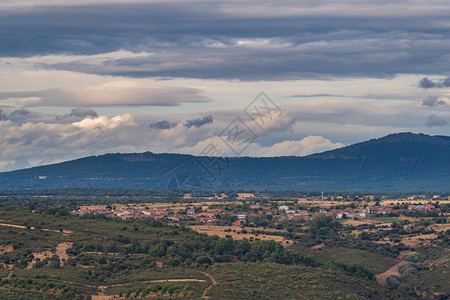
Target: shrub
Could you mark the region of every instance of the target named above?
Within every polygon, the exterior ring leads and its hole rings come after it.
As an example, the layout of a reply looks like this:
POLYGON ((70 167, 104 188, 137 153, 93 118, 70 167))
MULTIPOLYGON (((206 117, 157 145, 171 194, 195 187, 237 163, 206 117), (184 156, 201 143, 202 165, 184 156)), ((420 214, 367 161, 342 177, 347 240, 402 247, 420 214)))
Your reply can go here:
POLYGON ((410 268, 414 268, 418 270, 421 270, 422 268, 421 264, 410 262, 406 262, 408 263, 402 264, 403 265, 399 266, 399 270, 398 268, 400 274, 403 274, 406 270, 410 268))
POLYGON ((423 261, 425 259, 425 255, 418 253, 410 253, 405 257, 405 261, 406 260, 410 262, 413 262, 418 263, 416 262, 423 261))
POLYGON ((400 284, 397 289, 397 290, 401 292, 406 293, 410 292, 410 288, 405 284, 400 284))
POLYGON ((409 268, 407 268, 403 273, 401 277, 403 281, 404 280, 411 277, 413 275, 419 272, 418 271, 416 268, 412 267, 409 268))
POLYGON ((41 261, 37 261, 35 262, 37 263, 33 264, 33 268, 40 268, 44 266, 44 263, 41 261))
POLYGON ((206 264, 211 265, 212 262, 210 258, 206 256, 199 256, 196 260, 197 263, 202 264, 206 264))
POLYGON ((401 283, 398 276, 392 275, 388 277, 386 281, 386 285, 392 288, 393 289, 397 289, 401 284, 401 283))

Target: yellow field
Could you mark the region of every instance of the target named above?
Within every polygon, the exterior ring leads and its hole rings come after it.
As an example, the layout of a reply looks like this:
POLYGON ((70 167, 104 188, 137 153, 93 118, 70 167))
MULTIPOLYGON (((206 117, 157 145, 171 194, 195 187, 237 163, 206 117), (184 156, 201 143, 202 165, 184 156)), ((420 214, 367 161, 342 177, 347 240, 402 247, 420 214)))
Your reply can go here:
POLYGON ((252 229, 255 230, 266 230, 283 232, 283 230, 267 229, 262 228, 264 227, 246 227, 245 229, 248 233, 237 233, 242 231, 242 228, 239 226, 226 226, 204 225, 196 225, 192 226, 188 226, 192 229, 200 233, 205 233, 210 236, 216 235, 220 237, 224 237, 230 235, 233 239, 238 240, 244 239, 250 240, 250 238, 264 240, 271 240, 283 243, 284 248, 285 247, 294 242, 285 238, 281 236, 265 235, 261 234, 257 235, 250 233, 252 229), (226 230, 232 230, 229 232, 226 230))

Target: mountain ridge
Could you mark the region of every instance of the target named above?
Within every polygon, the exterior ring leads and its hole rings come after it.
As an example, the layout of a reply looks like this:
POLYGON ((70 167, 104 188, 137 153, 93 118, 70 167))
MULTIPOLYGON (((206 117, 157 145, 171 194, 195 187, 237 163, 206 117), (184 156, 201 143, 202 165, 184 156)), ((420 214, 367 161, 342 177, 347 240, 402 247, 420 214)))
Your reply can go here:
POLYGON ((435 136, 405 132, 391 134, 386 136, 307 156, 245 157, 215 158, 185 154, 144 152, 140 153, 111 153, 95 156, 90 156, 60 163, 0 173, 0 189, 32 189, 78 187, 109 187, 150 189, 191 188, 219 189, 224 188, 242 189, 246 188, 259 189, 300 189, 381 191, 450 190, 450 136, 435 136))

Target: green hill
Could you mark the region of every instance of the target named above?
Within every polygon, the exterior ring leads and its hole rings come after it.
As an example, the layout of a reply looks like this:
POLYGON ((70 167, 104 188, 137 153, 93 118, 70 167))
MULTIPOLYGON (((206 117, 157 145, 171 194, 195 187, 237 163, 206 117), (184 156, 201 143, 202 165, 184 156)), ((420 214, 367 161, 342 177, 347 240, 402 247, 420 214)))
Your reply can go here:
POLYGON ((197 299, 208 297, 212 299, 418 299, 413 293, 401 293, 380 284, 373 278, 373 274, 361 267, 349 264, 336 268, 325 265, 301 253, 284 249, 282 245, 273 241, 237 241, 200 234, 188 228, 150 219, 109 219, 102 216, 87 215, 82 217, 68 216, 63 209, 37 210, 33 212, 22 210, 1 208, 0 213, 0 246, 3 251, 0 255, 0 299, 89 299, 93 296, 100 296, 92 299, 134 299, 149 296, 158 299, 174 299, 178 298, 197 299))
POLYGON ((9 172, 0 173, 0 189, 35 189, 72 187, 162 189, 170 188, 196 188, 219 189, 224 188, 241 189, 295 189, 387 191, 431 191, 450 190, 450 137, 408 133, 397 133, 334 150, 302 157, 297 156, 257 158, 253 157, 215 158, 178 154, 155 154, 150 152, 126 154, 110 154, 88 157, 62 163, 9 172))

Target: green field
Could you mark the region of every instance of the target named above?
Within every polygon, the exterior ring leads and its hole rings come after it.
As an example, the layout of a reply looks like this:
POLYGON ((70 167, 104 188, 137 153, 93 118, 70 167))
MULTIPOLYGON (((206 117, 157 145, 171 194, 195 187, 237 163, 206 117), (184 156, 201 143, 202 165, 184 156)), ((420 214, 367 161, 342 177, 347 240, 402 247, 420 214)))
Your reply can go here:
MULTIPOLYGON (((286 299, 301 299, 303 294, 309 299, 413 299, 413 294, 399 294, 375 282, 372 273, 359 266, 321 263, 301 252, 286 250, 278 243, 271 241, 236 241, 203 235, 181 226, 150 220, 130 220, 106 219, 102 217, 76 217, 64 215, 57 211, 41 211, 33 213, 17 209, 0 209, 1 223, 29 226, 25 228, 0 226, 0 241, 3 247, 13 245, 13 251, 0 254, 0 261, 10 268, 0 270, 0 299, 89 299, 93 295, 109 295, 115 297, 141 298, 145 296, 160 298, 183 297, 197 299, 205 295, 215 299, 265 299, 269 298, 286 299), (36 252, 53 251, 60 242, 74 243, 67 251, 68 259, 61 260, 52 253, 28 270, 27 265, 33 264, 36 252), (233 261, 228 264, 220 261, 233 261), (213 279, 218 283, 213 285, 213 279)), ((373 261, 378 258, 356 252, 346 254, 346 261, 365 263, 363 257, 369 258, 367 266, 372 268, 373 261)))
POLYGON ((389 217, 378 217, 374 218, 371 218, 374 220, 386 222, 402 222, 403 220, 401 219, 389 217))
POLYGON ((282 266, 275 264, 216 264, 208 270, 217 280, 218 284, 212 287, 209 294, 214 299, 415 299, 407 295, 402 295, 392 291, 380 285, 375 281, 368 281, 360 279, 351 278, 342 274, 315 268, 311 268, 299 266, 282 266))
POLYGON ((393 258, 386 257, 380 254, 362 250, 342 247, 336 247, 326 246, 316 249, 312 249, 301 244, 296 244, 291 246, 291 249, 296 249, 313 257, 320 261, 327 262, 334 260, 345 263, 352 263, 359 264, 376 274, 382 273, 397 263, 393 258))

